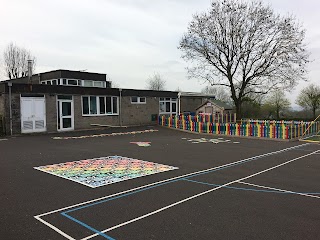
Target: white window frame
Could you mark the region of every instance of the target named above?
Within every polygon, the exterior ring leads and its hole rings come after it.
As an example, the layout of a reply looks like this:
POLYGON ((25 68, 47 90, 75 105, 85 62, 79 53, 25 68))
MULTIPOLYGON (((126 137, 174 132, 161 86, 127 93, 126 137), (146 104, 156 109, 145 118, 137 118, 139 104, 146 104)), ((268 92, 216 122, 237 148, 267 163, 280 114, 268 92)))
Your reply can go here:
POLYGON ((78 84, 78 80, 76 79, 67 79, 67 86, 80 86, 78 84), (76 81, 76 84, 69 84, 69 81, 76 81))
POLYGON ((41 81, 41 84, 48 85, 53 85, 52 82, 55 80, 56 80, 57 84, 54 85, 68 86, 76 86, 89 87, 106 88, 106 82, 104 81, 85 80, 76 79, 60 78, 57 79, 45 80, 41 81), (90 86, 84 86, 84 82, 86 81, 90 81, 92 85, 90 86), (70 84, 69 85, 69 81, 76 81, 77 83, 76 85, 70 84), (63 84, 63 79, 65 79, 66 83, 67 84, 63 84), (95 83, 99 83, 100 85, 101 86, 96 86, 95 83))
POLYGON ((81 106, 82 116, 115 116, 119 115, 119 97, 117 96, 111 96, 91 95, 85 95, 81 96, 81 106), (95 97, 96 101, 97 113, 95 114, 91 114, 90 111, 90 97, 95 97), (83 97, 88 97, 89 114, 84 114, 83 111, 83 97), (103 97, 105 100, 105 113, 101 114, 100 111, 100 97, 103 97), (107 100, 105 99, 108 97, 110 97, 111 101, 111 113, 109 112, 107 112, 107 103, 106 105, 107 100), (118 99, 117 100, 117 113, 114 112, 113 105, 114 98, 118 99))
POLYGON ((131 99, 131 104, 146 104, 146 99, 147 101, 146 97, 143 97, 133 96, 129 99, 131 99), (134 97, 138 98, 137 99, 137 102, 133 102, 132 99, 134 97), (141 102, 141 99, 145 99, 144 103, 142 100, 141 102))
POLYGON ((171 114, 169 115, 177 114, 178 108, 178 102, 177 98, 160 98, 159 101, 159 114, 171 114), (160 105, 161 107, 161 103, 163 103, 165 107, 166 110, 166 103, 170 103, 170 110, 169 112, 165 111, 163 111, 165 112, 161 111, 160 105), (176 110, 174 113, 172 110, 172 106, 174 102, 176 105, 176 110))

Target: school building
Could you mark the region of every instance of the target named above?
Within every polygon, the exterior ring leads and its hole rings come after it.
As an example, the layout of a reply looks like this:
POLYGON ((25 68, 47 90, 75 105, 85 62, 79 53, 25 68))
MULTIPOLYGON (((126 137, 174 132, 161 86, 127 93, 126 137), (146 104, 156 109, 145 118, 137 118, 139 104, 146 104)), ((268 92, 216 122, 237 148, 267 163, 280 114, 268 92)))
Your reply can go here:
POLYGON ((185 112, 196 112, 196 109, 209 99, 214 99, 214 96, 197 93, 184 93, 173 91, 163 91, 111 88, 111 82, 106 80, 106 74, 94 73, 78 71, 62 70, 53 71, 36 74, 29 78, 24 78, 8 80, 0 82, 0 115, 4 120, 4 128, 7 135, 25 133, 70 131, 74 130, 89 129, 94 127, 111 126, 127 126, 156 124, 158 115, 173 115, 185 112))

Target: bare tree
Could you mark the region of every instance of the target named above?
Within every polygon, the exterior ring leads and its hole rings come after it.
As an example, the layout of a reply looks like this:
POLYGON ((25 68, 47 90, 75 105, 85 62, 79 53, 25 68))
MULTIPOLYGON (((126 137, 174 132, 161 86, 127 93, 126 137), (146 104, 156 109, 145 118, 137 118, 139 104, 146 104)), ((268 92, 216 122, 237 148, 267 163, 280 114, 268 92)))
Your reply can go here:
POLYGON ((154 73, 153 76, 149 77, 147 80, 147 89, 152 90, 159 90, 157 91, 165 90, 165 86, 166 82, 159 73, 154 73))
POLYGON ((184 59, 193 63, 188 69, 189 76, 208 81, 212 85, 225 86, 229 88, 237 112, 237 116, 241 116, 241 106, 244 99, 252 93, 260 95, 268 93, 272 89, 283 87, 289 89, 296 85, 299 80, 304 79, 305 71, 309 55, 305 48, 304 40, 305 32, 292 16, 283 17, 275 13, 270 6, 266 6, 260 1, 247 2, 234 0, 216 0, 211 3, 211 9, 207 12, 194 15, 187 32, 183 35, 178 48, 182 50, 184 59))
POLYGON ((285 97, 285 93, 282 90, 278 89, 274 91, 268 96, 268 97, 265 103, 264 102, 265 108, 269 109, 270 113, 275 113, 276 119, 279 120, 280 118, 280 113, 284 111, 289 109, 291 104, 290 105, 290 101, 285 97))
POLYGON ((7 47, 4 52, 4 66, 6 74, 9 79, 19 78, 28 76, 28 60, 33 60, 33 64, 32 69, 34 73, 35 68, 35 64, 36 58, 27 50, 25 48, 19 47, 12 43, 10 43, 7 47))
POLYGON ((316 85, 312 84, 310 84, 310 85, 303 89, 301 91, 296 101, 297 104, 306 109, 311 109, 313 116, 314 120, 316 116, 316 110, 319 109, 320 109, 320 87, 316 85))
POLYGON ((206 86, 200 91, 205 94, 209 94, 214 95, 216 99, 225 102, 230 103, 232 100, 229 95, 230 95, 228 91, 226 91, 223 87, 219 86, 213 87, 215 86, 206 86))

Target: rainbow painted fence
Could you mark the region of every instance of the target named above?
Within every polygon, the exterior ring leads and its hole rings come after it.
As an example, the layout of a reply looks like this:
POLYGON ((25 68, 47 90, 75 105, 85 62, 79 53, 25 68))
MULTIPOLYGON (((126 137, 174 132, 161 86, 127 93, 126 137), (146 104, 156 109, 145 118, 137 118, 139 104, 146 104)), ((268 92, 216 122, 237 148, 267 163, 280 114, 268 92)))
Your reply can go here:
POLYGON ((305 136, 315 134, 320 130, 320 122, 315 122, 311 125, 312 122, 277 121, 248 120, 237 123, 229 122, 225 123, 209 121, 205 120, 211 120, 209 117, 203 120, 202 116, 185 116, 159 116, 159 125, 174 128, 201 133, 208 133, 222 135, 240 136, 264 138, 279 139, 293 139, 301 137, 304 133, 305 136))

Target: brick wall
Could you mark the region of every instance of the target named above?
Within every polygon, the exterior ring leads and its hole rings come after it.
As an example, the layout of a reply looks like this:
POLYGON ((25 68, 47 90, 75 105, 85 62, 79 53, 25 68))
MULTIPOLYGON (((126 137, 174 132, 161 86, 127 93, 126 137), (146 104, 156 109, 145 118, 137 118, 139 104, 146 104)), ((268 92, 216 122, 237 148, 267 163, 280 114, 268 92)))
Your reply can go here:
POLYGON ((0 93, 0 116, 4 116, 4 101, 5 95, 0 93))
MULTIPOLYGON (((12 94, 11 106, 12 110, 12 129, 13 129, 12 133, 15 134, 20 134, 21 132, 21 128, 20 109, 20 94, 12 94)), ((10 116, 9 112, 10 112, 9 98, 8 94, 5 94, 4 97, 5 102, 4 100, 5 123, 6 133, 9 134, 10 134, 10 121, 9 116, 10 116)))
POLYGON ((5 112, 4 111, 4 105, 5 95, 0 93, 0 136, 4 134, 5 134, 6 129, 5 128, 4 123, 5 125, 4 120, 5 122, 4 116, 5 112))
POLYGON ((48 94, 45 95, 46 107, 46 119, 47 131, 50 132, 56 132, 57 130, 57 109, 56 96, 51 96, 48 94))
POLYGON ((146 97, 146 103, 144 104, 132 104, 131 101, 131 97, 122 97, 122 117, 122 121, 123 125, 142 125, 156 123, 156 120, 154 123, 151 118, 152 114, 159 114, 159 98, 157 97, 146 97))
POLYGON ((180 102, 181 100, 181 113, 186 112, 196 112, 196 108, 200 106, 204 101, 203 98, 199 97, 183 97, 182 95, 180 102))

